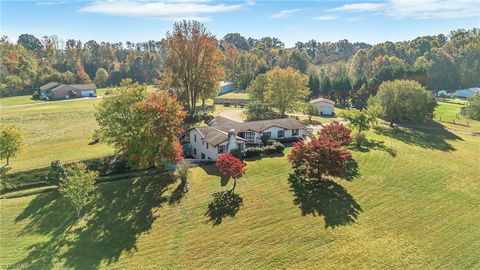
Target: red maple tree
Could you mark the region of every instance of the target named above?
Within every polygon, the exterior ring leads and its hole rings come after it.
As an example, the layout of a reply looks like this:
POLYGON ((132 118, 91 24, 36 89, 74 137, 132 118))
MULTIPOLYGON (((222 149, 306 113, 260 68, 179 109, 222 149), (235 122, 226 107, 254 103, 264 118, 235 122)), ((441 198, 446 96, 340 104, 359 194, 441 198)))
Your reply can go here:
POLYGON ((295 143, 291 152, 288 157, 288 159, 296 173, 307 179, 321 179, 325 176, 340 176, 347 171, 347 161, 352 157, 350 152, 343 148, 342 148, 340 143, 324 137, 313 138, 310 142, 306 143, 302 141, 295 143))
POLYGON ((338 122, 335 121, 330 124, 325 126, 319 131, 319 135, 322 139, 329 140, 336 142, 338 142, 341 146, 345 146, 348 145, 352 142, 351 131, 350 129, 346 127, 342 124, 338 122))
POLYGON ((242 161, 230 154, 223 154, 218 157, 216 161, 216 165, 221 174, 225 176, 230 177, 234 179, 234 184, 232 189, 232 193, 233 192, 236 186, 236 180, 242 177, 245 173, 246 162, 242 162, 242 161))

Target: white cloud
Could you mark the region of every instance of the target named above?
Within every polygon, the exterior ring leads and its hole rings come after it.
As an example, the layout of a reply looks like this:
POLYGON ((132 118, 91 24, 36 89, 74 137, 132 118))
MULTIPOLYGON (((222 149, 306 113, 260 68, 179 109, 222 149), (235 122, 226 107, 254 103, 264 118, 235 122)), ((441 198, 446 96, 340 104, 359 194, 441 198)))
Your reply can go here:
POLYGON ((280 10, 276 13, 271 16, 273 18, 285 18, 289 17, 293 14, 301 11, 303 9, 288 9, 284 10, 280 10))
POLYGON ((358 3, 354 4, 348 4, 335 8, 327 10, 329 11, 357 11, 361 12, 382 10, 386 5, 383 3, 358 3))
POLYGON ((454 18, 479 16, 480 12, 480 1, 476 0, 389 0, 382 3, 364 2, 365 3, 348 4, 335 8, 326 10, 332 12, 355 12, 376 13, 383 14, 392 18, 399 19, 407 18, 422 19, 431 19, 454 18))
POLYGON ((326 21, 338 19, 338 16, 330 15, 321 15, 323 16, 319 16, 312 18, 315 20, 322 21, 326 21))
POLYGON ((210 19, 200 14, 209 14, 241 10, 245 6, 241 4, 210 4, 208 0, 177 0, 155 1, 123 0, 121 1, 95 1, 80 9, 81 12, 92 13, 97 13, 120 16, 143 17, 156 17, 168 20, 177 20, 180 18, 196 18, 205 21, 210 19))
POLYGON ((413 17, 419 19, 446 18, 467 17, 480 16, 480 1, 476 0, 416 0, 391 0, 388 9, 386 10, 386 14, 395 18, 400 18, 413 17))

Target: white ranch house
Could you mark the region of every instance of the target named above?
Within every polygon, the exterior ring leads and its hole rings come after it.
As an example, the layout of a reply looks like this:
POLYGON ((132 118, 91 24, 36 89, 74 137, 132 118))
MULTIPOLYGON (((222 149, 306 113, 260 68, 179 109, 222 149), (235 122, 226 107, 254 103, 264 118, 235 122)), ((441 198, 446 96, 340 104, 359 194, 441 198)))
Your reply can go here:
POLYGON ((254 121, 239 123, 223 117, 216 117, 210 122, 208 126, 193 128, 189 130, 190 148, 190 155, 197 159, 217 160, 218 155, 229 152, 236 149, 244 150, 250 146, 256 146, 260 144, 262 135, 266 135, 273 139, 302 138, 305 136, 306 129, 305 125, 295 118, 289 118, 258 121, 254 121))

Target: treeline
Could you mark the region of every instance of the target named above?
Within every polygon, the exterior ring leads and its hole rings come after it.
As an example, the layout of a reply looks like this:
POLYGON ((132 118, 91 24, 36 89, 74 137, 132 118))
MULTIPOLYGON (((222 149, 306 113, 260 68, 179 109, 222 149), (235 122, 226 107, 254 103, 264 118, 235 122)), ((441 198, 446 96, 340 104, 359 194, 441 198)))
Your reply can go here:
POLYGON ((2 56, 0 86, 0 94, 3 96, 25 94, 31 94, 40 86, 48 82, 53 81, 70 84, 95 82, 100 87, 111 85, 118 85, 122 79, 129 78, 142 83, 153 83, 161 72, 165 59, 163 47, 160 41, 152 41, 137 43, 127 41, 125 45, 121 43, 98 42, 93 40, 83 43, 79 40, 69 39, 66 42, 55 36, 45 36, 40 39, 32 35, 22 33, 15 44, 10 42, 7 37, 1 37, 0 42, 0 52, 2 56))
MULTIPOLYGON (((363 107, 369 96, 375 94, 381 82, 396 79, 407 79, 416 80, 431 90, 446 89, 455 89, 480 85, 480 36, 479 29, 475 28, 470 30, 455 30, 448 35, 426 36, 403 42, 386 42, 372 46, 365 43, 352 43, 346 40, 335 42, 319 42, 312 40, 305 43, 297 42, 293 48, 286 48, 282 41, 274 37, 265 37, 260 39, 246 38, 237 33, 229 33, 217 42, 217 46, 221 51, 225 79, 234 82, 238 89, 246 89, 258 74, 263 74, 275 67, 292 67, 309 76, 310 97, 326 96, 346 105, 350 102, 357 107, 363 107)), ((0 86, 2 96, 8 95, 29 94, 46 82, 55 81, 66 83, 87 83, 93 81, 99 86, 118 85, 122 79, 128 78, 141 83, 155 83, 164 75, 167 58, 166 39, 159 41, 115 43, 91 41, 86 42, 70 39, 65 42, 54 36, 39 38, 23 33, 14 44, 4 37, 0 40, 0 52, 2 56, 0 86)))
POLYGON ((286 67, 293 67, 310 76, 309 85, 311 98, 322 96, 335 100, 344 105, 353 105, 359 108, 364 108, 369 97, 376 94, 379 86, 382 82, 398 79, 406 79, 418 81, 430 90, 467 88, 480 85, 480 34, 479 29, 475 28, 470 30, 459 29, 451 32, 449 36, 441 35, 419 37, 411 41, 399 42, 386 42, 372 46, 364 43, 351 43, 345 40, 333 43, 327 42, 322 43, 312 40, 305 43, 297 42, 294 48, 285 49, 282 42, 272 43, 270 37, 255 41, 245 38, 238 34, 228 34, 220 42, 225 55, 224 65, 226 69, 227 79, 234 81, 239 88, 243 89, 259 74, 264 73, 275 66, 286 67))

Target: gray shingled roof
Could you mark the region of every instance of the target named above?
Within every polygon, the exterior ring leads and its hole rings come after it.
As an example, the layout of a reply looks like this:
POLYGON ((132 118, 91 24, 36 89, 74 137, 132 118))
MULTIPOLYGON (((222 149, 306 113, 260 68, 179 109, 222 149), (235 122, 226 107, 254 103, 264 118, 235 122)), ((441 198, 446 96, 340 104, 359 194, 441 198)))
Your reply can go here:
POLYGON ((60 91, 69 90, 73 90, 70 85, 59 84, 58 86, 50 90, 51 92, 60 91))
POLYGON ((53 91, 66 90, 81 90, 79 91, 86 90, 96 90, 96 85, 94 84, 78 84, 68 85, 62 84, 55 82, 51 82, 49 83, 44 85, 39 88, 42 90, 49 90, 53 92, 53 91))
POLYGON ((234 121, 230 119, 220 116, 218 116, 214 118, 208 124, 209 126, 226 125, 232 125, 240 123, 235 121, 234 121))
POLYGON ((69 85, 72 87, 78 90, 96 90, 96 85, 94 84, 75 84, 73 85, 69 85))
MULTIPOLYGON (((305 125, 298 120, 294 118, 286 118, 269 120, 255 121, 246 122, 240 123, 228 119, 223 117, 216 117, 211 121, 210 126, 198 127, 196 129, 202 136, 204 139, 204 141, 215 146, 227 140, 228 138, 228 131, 233 129, 236 133, 243 132, 257 132, 259 133, 271 127, 277 127, 290 130, 295 129, 304 129, 305 125)), ((242 138, 237 136, 237 139, 246 141, 242 138)))
POLYGON ((277 119, 257 121, 252 121, 240 123, 217 125, 213 126, 217 129, 222 131, 227 132, 231 129, 233 129, 237 132, 249 132, 247 131, 261 132, 271 127, 277 127, 285 129, 304 129, 305 125, 298 120, 294 118, 280 118, 282 119, 277 119))
MULTIPOLYGON (((219 144, 228 140, 228 133, 217 129, 213 127, 209 126, 206 126, 202 127, 197 127, 196 129, 201 135, 206 143, 208 143, 214 146, 219 145, 219 144)), ((241 140, 246 141, 242 138, 237 136, 237 140, 241 140)))
POLYGON ((323 102, 328 103, 334 105, 335 105, 335 102, 331 100, 324 98, 316 98, 318 99, 314 99, 310 101, 310 103, 314 103, 323 102))
POLYGON ((59 85, 61 84, 57 82, 50 82, 44 85, 40 86, 40 90, 44 91, 52 89, 58 86, 59 85))

